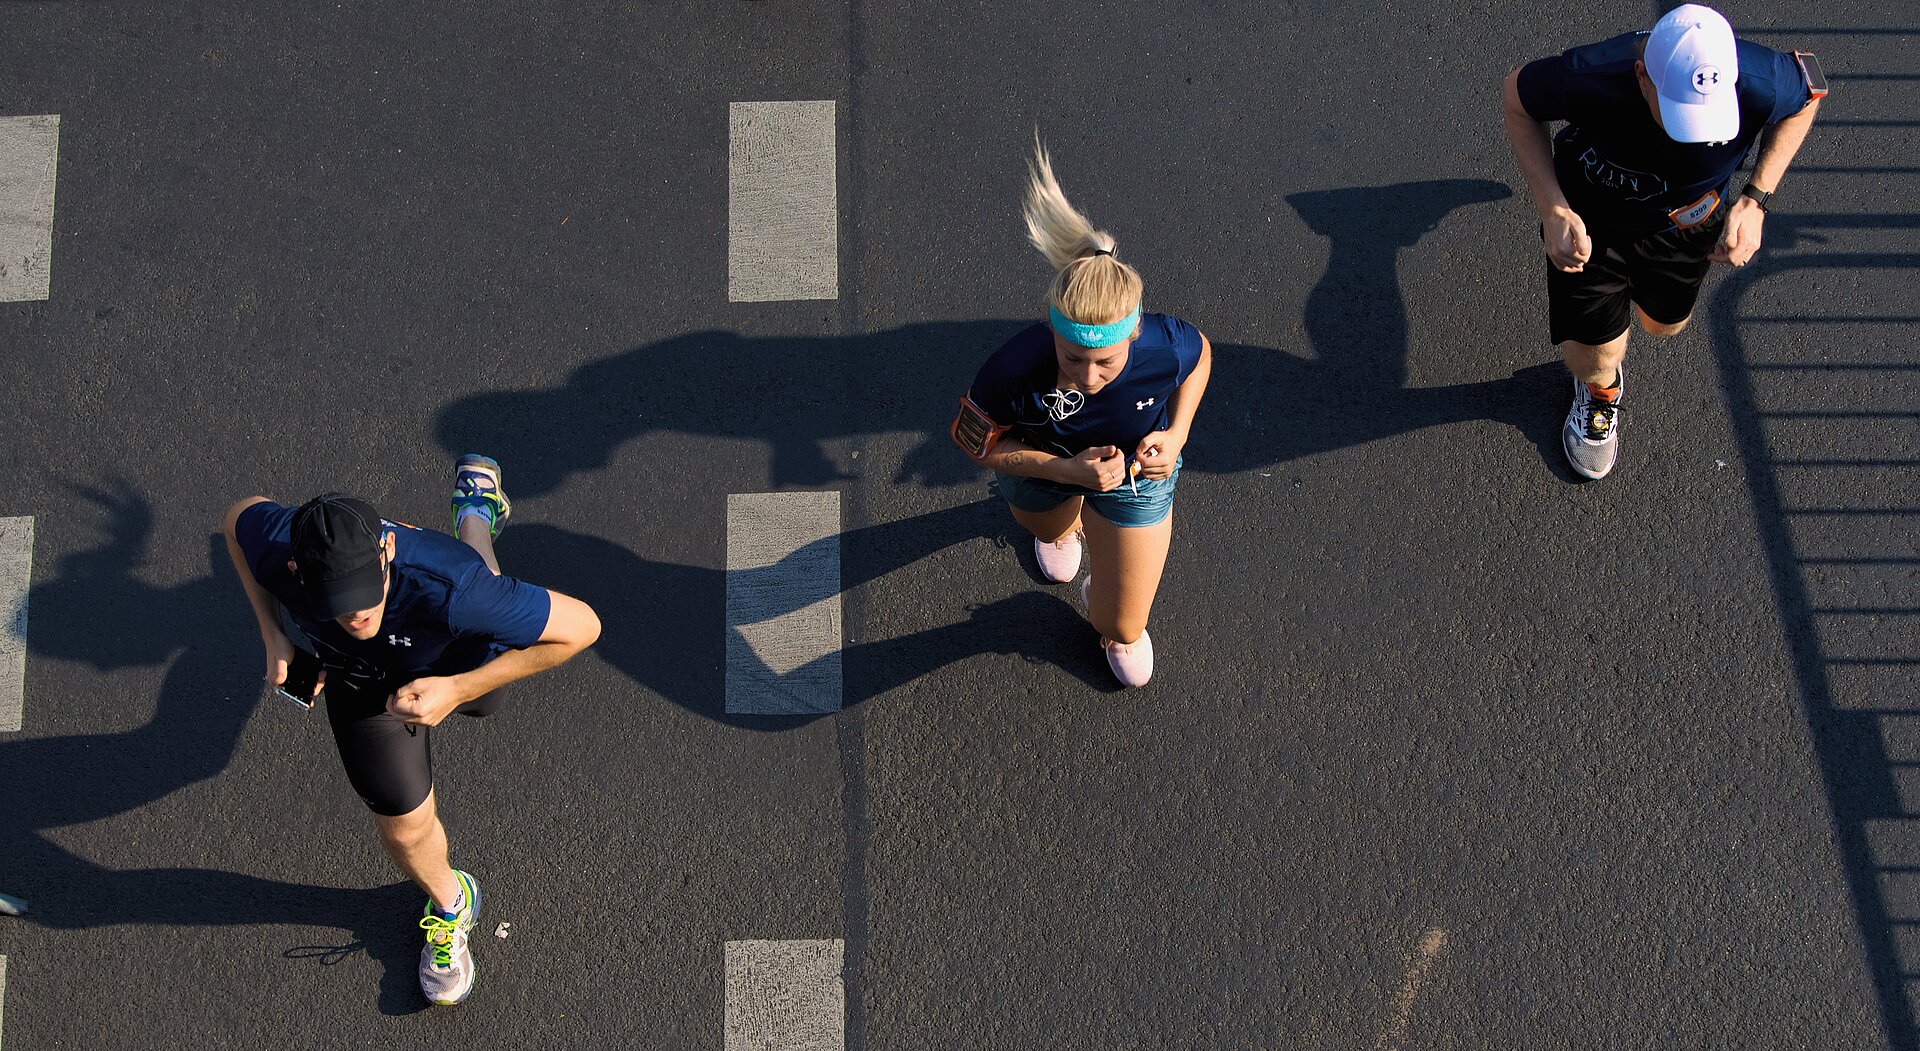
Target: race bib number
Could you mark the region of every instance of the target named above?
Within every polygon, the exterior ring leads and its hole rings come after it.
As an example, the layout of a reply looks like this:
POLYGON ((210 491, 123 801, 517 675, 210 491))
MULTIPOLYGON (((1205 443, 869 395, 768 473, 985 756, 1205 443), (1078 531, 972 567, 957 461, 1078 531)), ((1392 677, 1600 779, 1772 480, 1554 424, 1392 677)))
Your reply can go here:
POLYGON ((1705 221, 1715 213, 1721 202, 1718 190, 1712 190, 1691 205, 1669 212, 1669 218, 1677 229, 1687 229, 1698 225, 1705 221))

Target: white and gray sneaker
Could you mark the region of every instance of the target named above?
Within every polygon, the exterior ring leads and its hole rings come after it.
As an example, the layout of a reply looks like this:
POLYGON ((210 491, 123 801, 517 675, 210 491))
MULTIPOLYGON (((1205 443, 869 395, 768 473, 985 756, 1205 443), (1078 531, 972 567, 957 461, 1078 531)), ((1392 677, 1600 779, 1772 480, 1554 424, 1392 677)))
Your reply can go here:
POLYGON ((1573 403, 1564 423, 1562 434, 1564 452, 1573 469, 1588 479, 1604 478, 1615 465, 1618 454, 1619 415, 1624 384, 1624 367, 1617 374, 1612 400, 1596 398, 1584 383, 1575 378, 1573 403))
POLYGON ((426 931, 426 943, 420 956, 419 977, 421 989, 427 1000, 436 1005, 449 1006, 462 1003, 470 994, 475 976, 475 968, 468 941, 480 914, 481 895, 475 880, 467 873, 456 870, 455 874, 462 888, 464 904, 457 916, 447 917, 430 898, 419 926, 426 931))

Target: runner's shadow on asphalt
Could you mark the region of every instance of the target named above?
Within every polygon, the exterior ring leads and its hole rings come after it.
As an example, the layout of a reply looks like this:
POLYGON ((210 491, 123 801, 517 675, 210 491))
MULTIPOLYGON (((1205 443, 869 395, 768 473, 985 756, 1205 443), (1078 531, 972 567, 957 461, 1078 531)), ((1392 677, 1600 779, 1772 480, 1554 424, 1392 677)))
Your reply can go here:
POLYGON ((259 661, 222 535, 208 536, 208 575, 164 587, 140 579, 153 529, 153 507, 124 480, 104 487, 72 487, 108 514, 104 543, 61 558, 56 575, 31 589, 29 649, 36 656, 82 662, 103 672, 169 663, 150 721, 127 732, 0 739, 0 796, 8 818, 0 829, 0 887, 29 900, 32 907, 20 920, 59 930, 143 924, 188 926, 291 925, 344 928, 357 948, 383 965, 379 999, 387 1014, 423 1009, 415 975, 420 936, 405 920, 420 908, 421 896, 408 882, 370 890, 301 885, 215 869, 181 868, 110 869, 52 843, 45 832, 129 813, 224 771, 260 696, 258 680, 242 672, 259 661))
MULTIPOLYGON (((604 468, 624 444, 661 432, 762 442, 770 450, 772 487, 827 487, 854 479, 830 459, 826 443, 906 432, 921 434, 891 482, 941 487, 977 482, 982 472, 950 445, 946 428, 975 371, 998 346, 1034 320, 998 319, 914 325, 841 338, 748 337, 713 331, 687 334, 590 362, 557 387, 487 391, 453 401, 437 416, 436 439, 453 456, 476 449, 495 450, 511 472, 512 492, 533 496, 553 491, 574 474, 604 468)), ((1570 384, 1557 361, 1516 371, 1509 379, 1407 390, 1410 335, 1400 275, 1400 256, 1459 209, 1508 198, 1509 187, 1489 180, 1453 179, 1297 193, 1286 198, 1309 227, 1331 242, 1327 267, 1307 299, 1304 321, 1312 356, 1214 338, 1216 364, 1186 460, 1186 473, 1237 473, 1447 424, 1490 419, 1513 427, 1534 444, 1547 468, 1571 481, 1557 438, 1570 384)))
MULTIPOLYGON (((772 716, 731 714, 725 710, 727 574, 724 570, 652 561, 610 541, 544 524, 516 525, 502 535, 502 559, 526 578, 587 601, 612 629, 604 632, 593 651, 621 673, 686 710, 724 724, 761 731, 790 730, 832 713, 772 716)), ((851 707, 968 657, 989 653, 1017 655, 1029 661, 1056 664, 1101 693, 1118 689, 1099 651, 1097 633, 1075 607, 1054 594, 1032 591, 967 609, 965 619, 893 638, 851 642, 823 660, 843 661, 843 707, 851 707)), ((1000 501, 984 500, 905 520, 860 528, 841 534, 842 594, 955 544, 1011 532, 1000 501)), ((804 681, 815 668, 804 664, 787 674, 804 681)), ((779 565, 755 572, 780 573, 779 565)), ((788 558, 806 558, 805 549, 788 558)), ((868 618, 879 625, 889 618, 868 618)))

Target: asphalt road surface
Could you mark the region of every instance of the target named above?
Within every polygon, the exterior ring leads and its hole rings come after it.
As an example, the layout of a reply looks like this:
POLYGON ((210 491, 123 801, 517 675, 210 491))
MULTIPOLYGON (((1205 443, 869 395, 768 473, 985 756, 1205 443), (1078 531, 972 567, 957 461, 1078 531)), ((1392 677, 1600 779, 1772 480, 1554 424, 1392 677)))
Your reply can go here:
POLYGON ((0 304, 0 516, 34 519, 22 729, 0 734, 0 889, 32 904, 0 925, 5 1048, 727 1046, 729 942, 840 941, 846 1048, 987 1049, 1916 1048, 1920 835, 1904 801, 1920 768, 1920 377, 1916 365, 1920 17, 1891 3, 1726 8, 1745 36, 1820 52, 1836 86, 1768 218, 1761 261, 1713 276, 1686 334, 1634 344, 1620 468, 1604 483, 1576 484, 1557 448, 1570 385, 1548 341, 1536 225, 1499 123, 1499 78, 1520 62, 1653 22, 1649 4, 1013 3, 264 3, 0 0, 0 118, 59 115, 57 185, 46 298, 0 304), (421 895, 391 869, 340 772, 321 715, 258 697, 259 644, 214 530, 232 499, 353 490, 393 517, 440 526, 453 456, 498 456, 516 511, 499 547, 507 572, 592 602, 607 628, 594 651, 523 686, 508 712, 438 731, 438 786, 456 857, 486 888, 475 996, 459 1009, 427 1009, 414 985, 421 895), (1215 374, 1186 459, 1148 689, 1115 688, 1071 588, 1038 585, 1025 540, 943 429, 983 356, 1039 314, 1047 273, 1018 221, 1024 156, 1038 128, 1069 195, 1146 275, 1149 307, 1191 319, 1215 342, 1215 374), (840 492, 841 712, 783 719, 726 713, 729 494, 840 492), (730 103, 833 101, 836 299, 739 303, 729 298, 730 103))

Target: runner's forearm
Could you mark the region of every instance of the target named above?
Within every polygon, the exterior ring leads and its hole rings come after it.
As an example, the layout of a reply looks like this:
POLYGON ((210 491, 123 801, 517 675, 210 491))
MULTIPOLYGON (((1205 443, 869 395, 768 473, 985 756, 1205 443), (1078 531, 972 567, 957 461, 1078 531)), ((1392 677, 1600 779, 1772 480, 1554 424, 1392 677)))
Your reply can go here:
POLYGON ((1016 440, 1004 438, 985 456, 977 461, 996 472, 1057 481, 1055 465, 1062 457, 1036 449, 1016 440))
POLYGON ((1748 184, 1761 191, 1772 192, 1776 190, 1790 163, 1807 136, 1820 102, 1816 99, 1810 101, 1799 113, 1778 123, 1763 133, 1757 157, 1748 184))
POLYGON ((503 686, 557 666, 571 658, 586 647, 575 643, 554 641, 537 643, 524 649, 509 650, 471 671, 453 676, 465 701, 475 699, 503 686))

